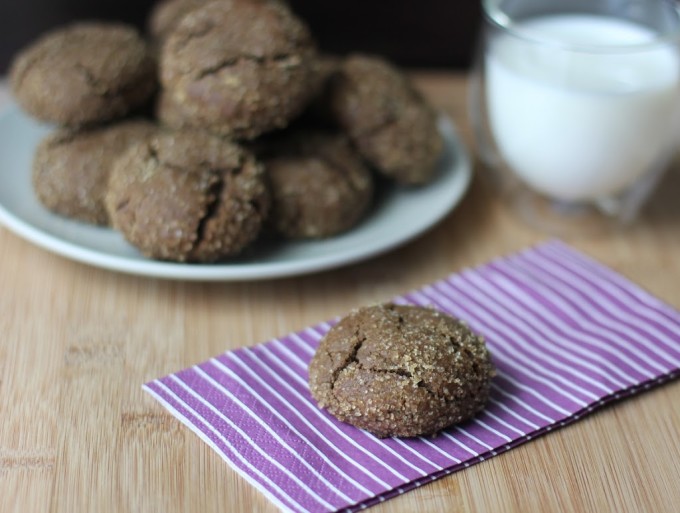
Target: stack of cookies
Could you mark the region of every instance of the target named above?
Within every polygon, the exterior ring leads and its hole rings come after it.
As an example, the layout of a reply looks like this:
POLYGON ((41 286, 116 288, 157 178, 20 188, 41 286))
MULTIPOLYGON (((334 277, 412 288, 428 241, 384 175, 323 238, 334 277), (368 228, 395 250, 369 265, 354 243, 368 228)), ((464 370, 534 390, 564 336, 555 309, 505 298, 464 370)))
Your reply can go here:
POLYGON ((119 121, 126 118, 149 101, 157 88, 157 66, 146 41, 132 28, 120 24, 80 23, 46 34, 17 56, 10 71, 10 84, 15 97, 26 112, 39 120, 62 127, 39 144, 34 161, 34 188, 39 199, 47 208, 59 214, 94 224, 105 225, 110 221, 103 204, 111 162, 130 145, 154 131, 154 123, 140 119, 119 121))
POLYGON ((33 182, 38 199, 52 212, 82 221, 116 228, 147 257, 180 262, 214 262, 232 258, 264 236, 285 239, 328 238, 355 227, 369 212, 374 193, 374 178, 379 175, 404 186, 416 186, 432 180, 443 145, 433 111, 397 69, 379 57, 356 55, 333 59, 318 54, 309 28, 280 0, 163 0, 149 15, 149 38, 143 39, 133 28, 111 23, 79 23, 48 33, 14 58, 9 81, 17 100, 29 115, 60 127, 39 145, 34 159, 33 182))

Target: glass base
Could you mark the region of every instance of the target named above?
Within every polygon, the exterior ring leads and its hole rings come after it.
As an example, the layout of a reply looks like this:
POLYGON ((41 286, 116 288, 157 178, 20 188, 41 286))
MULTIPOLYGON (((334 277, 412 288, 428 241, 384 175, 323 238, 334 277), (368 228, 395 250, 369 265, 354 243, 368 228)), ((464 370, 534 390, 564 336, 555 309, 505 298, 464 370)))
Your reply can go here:
POLYGON ((607 201, 597 202, 571 202, 552 199, 542 196, 526 188, 521 188, 508 195, 509 202, 512 208, 526 224, 541 231, 560 237, 571 238, 583 236, 590 237, 601 235, 625 228, 631 222, 622 218, 611 211, 611 206, 607 201))

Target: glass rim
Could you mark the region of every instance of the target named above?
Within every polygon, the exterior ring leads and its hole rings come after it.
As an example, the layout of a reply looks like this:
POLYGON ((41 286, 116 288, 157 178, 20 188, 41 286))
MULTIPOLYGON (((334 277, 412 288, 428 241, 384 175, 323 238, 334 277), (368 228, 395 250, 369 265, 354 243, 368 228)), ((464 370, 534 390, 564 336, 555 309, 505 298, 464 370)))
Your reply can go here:
MULTIPOLYGON (((672 2, 667 5, 678 16, 678 29, 674 31, 657 33, 653 39, 640 43, 618 45, 596 44, 577 44, 548 40, 535 35, 529 31, 523 30, 515 20, 504 12, 500 7, 501 0, 482 0, 483 16, 491 23, 511 36, 529 43, 555 47, 566 51, 596 53, 622 53, 626 52, 652 50, 664 46, 680 44, 680 3, 672 2)), ((620 17, 619 19, 630 21, 626 18, 620 17)), ((571 14, 580 14, 575 11, 571 14)))

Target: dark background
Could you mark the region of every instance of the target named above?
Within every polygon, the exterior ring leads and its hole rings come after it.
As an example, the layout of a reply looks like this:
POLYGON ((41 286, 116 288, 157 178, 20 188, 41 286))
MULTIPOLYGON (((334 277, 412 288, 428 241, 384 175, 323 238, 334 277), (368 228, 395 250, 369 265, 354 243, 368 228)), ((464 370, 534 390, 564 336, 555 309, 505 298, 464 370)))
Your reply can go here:
MULTIPOLYGON (((289 0, 289 4, 309 25, 322 50, 341 54, 354 50, 383 54, 402 66, 417 67, 462 68, 468 67, 479 23, 480 11, 479 0, 395 0, 388 2, 374 2, 363 0, 289 0)), ((125 21, 144 29, 148 12, 155 0, 0 0, 0 74, 5 74, 13 54, 46 30, 75 20, 96 19, 125 21)))

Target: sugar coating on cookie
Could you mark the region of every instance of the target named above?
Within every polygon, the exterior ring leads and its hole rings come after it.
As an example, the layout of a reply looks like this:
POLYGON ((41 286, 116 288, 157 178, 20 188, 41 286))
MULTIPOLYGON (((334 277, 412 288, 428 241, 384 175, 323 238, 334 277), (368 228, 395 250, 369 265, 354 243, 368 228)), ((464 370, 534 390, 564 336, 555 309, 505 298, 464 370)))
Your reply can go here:
POLYGON ((299 130, 285 135, 268 146, 262 157, 270 182, 272 194, 272 214, 269 222, 277 233, 291 239, 320 238, 333 236, 350 229, 364 217, 371 203, 373 192, 373 179, 371 173, 343 136, 318 130, 299 130))
POLYGON ((220 135, 251 139, 265 132, 284 127, 305 108, 318 88, 318 82, 312 62, 317 54, 307 26, 280 2, 232 0, 219 0, 205 5, 184 16, 163 46, 161 53, 161 83, 186 120, 184 125, 201 127, 220 135))
POLYGON ((106 201, 106 206, 113 225, 131 243, 147 256, 158 259, 185 262, 213 262, 237 255, 257 237, 268 212, 270 199, 263 168, 251 154, 236 144, 199 132, 174 132, 161 134, 133 147, 118 160, 111 174, 106 201))
POLYGON ((99 123, 122 117, 141 105, 152 95, 156 88, 156 64, 147 45, 134 28, 114 23, 83 22, 70 25, 45 34, 16 56, 10 68, 10 84, 14 95, 24 110, 40 120, 68 126, 99 123))
POLYGON ((385 304, 357 309, 338 322, 323 338, 309 366, 309 382, 311 393, 319 405, 340 420, 369 431, 380 437, 398 436, 407 437, 435 434, 448 426, 465 421, 481 410, 487 401, 494 367, 483 339, 474 333, 462 322, 436 310, 421 307, 385 304))
POLYGON ((79 130, 61 129, 50 134, 41 141, 35 152, 32 171, 32 182, 35 193, 43 206, 60 215, 96 225, 108 225, 109 221, 104 202, 109 176, 114 163, 130 146, 144 140, 154 134, 158 128, 152 123, 145 120, 129 120, 95 128, 79 130))
POLYGON ((378 171, 402 184, 415 185, 426 183, 434 177, 444 146, 442 137, 438 130, 436 114, 412 85, 404 74, 382 58, 357 54, 348 57, 332 78, 327 93, 328 107, 337 123, 350 137, 361 153, 378 171))

